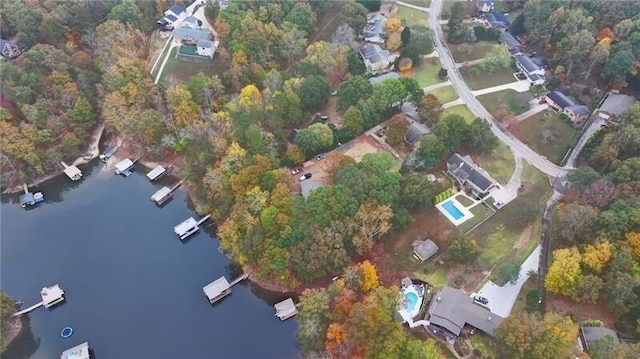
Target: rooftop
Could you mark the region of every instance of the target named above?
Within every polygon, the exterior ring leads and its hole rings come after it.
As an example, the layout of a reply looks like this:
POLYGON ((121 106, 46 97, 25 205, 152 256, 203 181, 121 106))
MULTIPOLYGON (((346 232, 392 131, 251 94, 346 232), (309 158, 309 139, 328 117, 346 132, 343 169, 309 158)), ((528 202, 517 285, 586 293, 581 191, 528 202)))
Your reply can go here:
POLYGON ((284 320, 297 314, 297 309, 294 302, 292 298, 289 298, 285 300, 274 305, 276 311, 276 315, 282 320, 284 320))
POLYGON ((77 166, 73 165, 71 166, 69 166, 64 169, 64 172, 70 179, 75 180, 76 180, 82 177, 82 173, 78 168, 77 166))
POLYGON ((151 196, 151 200, 155 202, 157 202, 161 200, 171 193, 171 189, 167 187, 163 187, 157 191, 151 196))
POLYGON ((423 262, 434 255, 438 252, 439 248, 432 240, 428 239, 423 241, 413 246, 413 251, 419 258, 423 262))
POLYGON ((132 160, 128 158, 125 159, 119 162, 115 165, 116 170, 123 172, 129 169, 134 165, 132 160))
POLYGON ((158 165, 158 166, 146 174, 146 175, 150 180, 154 180, 156 179, 166 172, 166 169, 162 166, 158 165))
POLYGON ((58 284, 55 284, 54 286, 42 288, 41 293, 42 300, 45 307, 49 304, 53 303, 62 299, 64 295, 64 291, 60 288, 58 284))
POLYGON ((369 78, 369 82, 373 85, 375 85, 389 79, 398 79, 400 76, 395 72, 389 72, 382 75, 369 78))
POLYGON ((540 70, 540 67, 533 62, 529 57, 524 55, 519 55, 521 56, 516 56, 516 60, 527 72, 531 72, 540 70))
POLYGON ((605 100, 600 107, 599 111, 606 113, 610 115, 619 115, 623 113, 636 102, 635 98, 631 96, 623 94, 609 94, 605 100))
POLYGON ((192 217, 189 217, 189 218, 185 220, 176 226, 174 228, 174 232, 179 235, 186 233, 190 230, 198 225, 196 220, 192 217))
POLYGON ((511 23, 507 17, 502 13, 489 13, 485 14, 485 19, 489 22, 492 27, 497 28, 501 28, 508 29, 511 27, 511 23))
POLYGON ((456 153, 447 160, 447 168, 449 172, 459 180, 473 183, 477 188, 484 192, 497 182, 485 172, 478 167, 469 156, 461 156, 456 153))
POLYGON ((375 44, 366 44, 361 51, 361 56, 362 54, 363 59, 367 60, 372 63, 377 63, 382 61, 386 61, 391 55, 388 50, 383 50, 379 45, 375 44))
POLYGON ((613 341, 613 344, 620 344, 620 341, 616 332, 608 328, 600 326, 601 327, 580 326, 580 333, 584 343, 588 349, 593 347, 597 341, 606 337, 610 336, 613 341))
POLYGON ((500 33, 500 40, 510 49, 521 46, 521 44, 511 33, 507 32, 504 32, 500 33))
POLYGON ((204 40, 198 40, 196 44, 197 47, 206 48, 216 48, 216 41, 204 40))
POLYGON ((72 348, 65 350, 62 354, 60 359, 90 359, 89 345, 87 341, 83 343, 78 345, 72 348))
POLYGON ((566 107, 566 110, 572 113, 576 116, 587 116, 591 113, 590 112, 587 106, 583 105, 574 105, 566 107))
POLYGON ((564 108, 575 105, 575 104, 576 103, 563 93, 559 91, 551 91, 545 96, 559 106, 564 109, 564 108))
POLYGON ((423 125, 414 122, 414 123, 407 127, 407 131, 405 135, 405 139, 408 143, 413 144, 424 135, 428 133, 428 129, 423 125))
POLYGON ((186 11, 186 8, 182 5, 176 4, 178 5, 174 5, 169 8, 168 11, 170 11, 177 15, 180 15, 181 13, 186 11))
POLYGON ((204 40, 209 40, 211 35, 211 31, 207 29, 194 29, 187 27, 181 27, 174 31, 174 38, 180 40, 188 39, 193 41, 204 40))
POLYGON ((496 327, 502 322, 503 318, 474 303, 473 299, 460 290, 445 286, 442 290, 435 295, 431 302, 427 315, 430 322, 446 329, 457 337, 466 323, 484 332, 489 335, 494 336, 496 327))
POLYGON ((363 33, 365 37, 381 36, 382 37, 385 33, 385 27, 386 19, 384 15, 376 14, 367 19, 367 23, 364 28, 363 33))
POLYGON ((220 277, 220 278, 204 287, 203 290, 205 294, 208 298, 211 301, 230 288, 229 284, 225 277, 220 277))

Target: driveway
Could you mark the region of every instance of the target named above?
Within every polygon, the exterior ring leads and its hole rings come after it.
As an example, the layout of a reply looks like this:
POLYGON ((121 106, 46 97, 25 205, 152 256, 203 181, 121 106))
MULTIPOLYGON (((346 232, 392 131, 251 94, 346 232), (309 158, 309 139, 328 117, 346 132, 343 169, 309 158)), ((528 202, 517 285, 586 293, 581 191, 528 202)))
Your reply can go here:
POLYGON ((514 155, 515 164, 515 168, 512 176, 509 181, 506 185, 499 188, 492 189, 490 192, 490 196, 494 198, 495 203, 491 203, 496 207, 501 208, 506 205, 510 202, 514 200, 518 195, 518 191, 521 185, 521 179, 523 168, 522 158, 517 155, 514 155), (497 203, 501 202, 502 204, 498 206, 497 203))
POLYGON ((500 85, 478 90, 472 91, 473 96, 478 96, 501 91, 509 89, 515 90, 517 92, 525 92, 529 90, 530 86, 530 82, 527 80, 520 80, 511 83, 500 85))
POLYGON ((462 77, 450 52, 446 45, 445 38, 439 21, 441 16, 443 0, 432 0, 431 7, 429 13, 429 23, 435 38, 434 43, 442 65, 448 72, 449 78, 454 88, 461 98, 467 105, 472 113, 476 116, 489 121, 493 132, 501 141, 508 145, 512 152, 522 157, 544 173, 553 177, 562 176, 566 175, 568 170, 551 163, 520 141, 501 125, 494 118, 475 97, 462 77))
POLYGON ((489 280, 477 293, 472 293, 471 296, 478 295, 485 297, 489 301, 487 305, 491 312, 505 318, 509 316, 522 287, 528 278, 528 273, 532 270, 537 272, 541 246, 537 246, 521 266, 520 272, 520 276, 516 284, 508 284, 504 286, 499 286, 489 280))

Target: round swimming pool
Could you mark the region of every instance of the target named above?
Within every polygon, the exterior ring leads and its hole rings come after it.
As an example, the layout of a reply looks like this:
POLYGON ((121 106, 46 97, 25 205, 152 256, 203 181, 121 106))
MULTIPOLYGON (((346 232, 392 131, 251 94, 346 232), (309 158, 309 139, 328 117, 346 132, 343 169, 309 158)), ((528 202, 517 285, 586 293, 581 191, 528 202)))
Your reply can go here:
POLYGON ((408 292, 405 294, 406 298, 406 307, 407 312, 410 312, 414 310, 417 302, 418 302, 418 296, 416 293, 412 292, 408 292))

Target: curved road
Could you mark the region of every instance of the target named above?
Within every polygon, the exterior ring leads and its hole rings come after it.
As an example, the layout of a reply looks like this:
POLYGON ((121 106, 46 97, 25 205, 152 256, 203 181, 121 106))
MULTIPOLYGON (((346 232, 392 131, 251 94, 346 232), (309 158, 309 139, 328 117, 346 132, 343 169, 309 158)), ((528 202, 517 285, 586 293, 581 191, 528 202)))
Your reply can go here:
POLYGON ((446 44, 444 35, 440 24, 440 20, 443 0, 433 0, 429 9, 424 8, 421 10, 429 12, 429 25, 434 35, 434 44, 442 65, 448 72, 449 79, 453 87, 474 115, 488 121, 494 134, 504 143, 509 147, 516 157, 521 156, 531 164, 547 175, 553 177, 558 177, 565 176, 572 167, 560 167, 548 161, 545 157, 541 156, 519 140, 501 125, 484 107, 475 97, 462 77, 450 52, 446 44))

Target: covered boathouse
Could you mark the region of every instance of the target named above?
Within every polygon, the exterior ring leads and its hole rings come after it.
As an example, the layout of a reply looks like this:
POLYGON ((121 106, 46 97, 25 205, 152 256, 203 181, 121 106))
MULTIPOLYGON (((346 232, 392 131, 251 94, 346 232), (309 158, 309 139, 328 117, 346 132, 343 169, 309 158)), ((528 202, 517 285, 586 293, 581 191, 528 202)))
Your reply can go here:
POLYGON ((159 206, 163 205, 165 203, 173 197, 173 195, 171 189, 165 186, 160 189, 153 194, 150 199, 159 206))
POLYGON ((124 175, 122 176, 127 177, 132 174, 131 173, 131 169, 133 168, 134 164, 134 163, 131 159, 127 158, 126 158, 115 165, 115 174, 120 175, 124 175))
POLYGON ((146 174, 147 178, 151 181, 157 180, 161 177, 166 173, 166 169, 162 166, 159 165, 146 174))
POLYGON ((281 302, 275 304, 274 307, 276 311, 276 315, 282 322, 294 316, 298 313, 296 306, 292 298, 289 298, 281 302))
POLYGON ((231 293, 231 287, 225 277, 220 277, 220 278, 204 287, 203 290, 209 301, 212 304, 223 298, 231 293))

